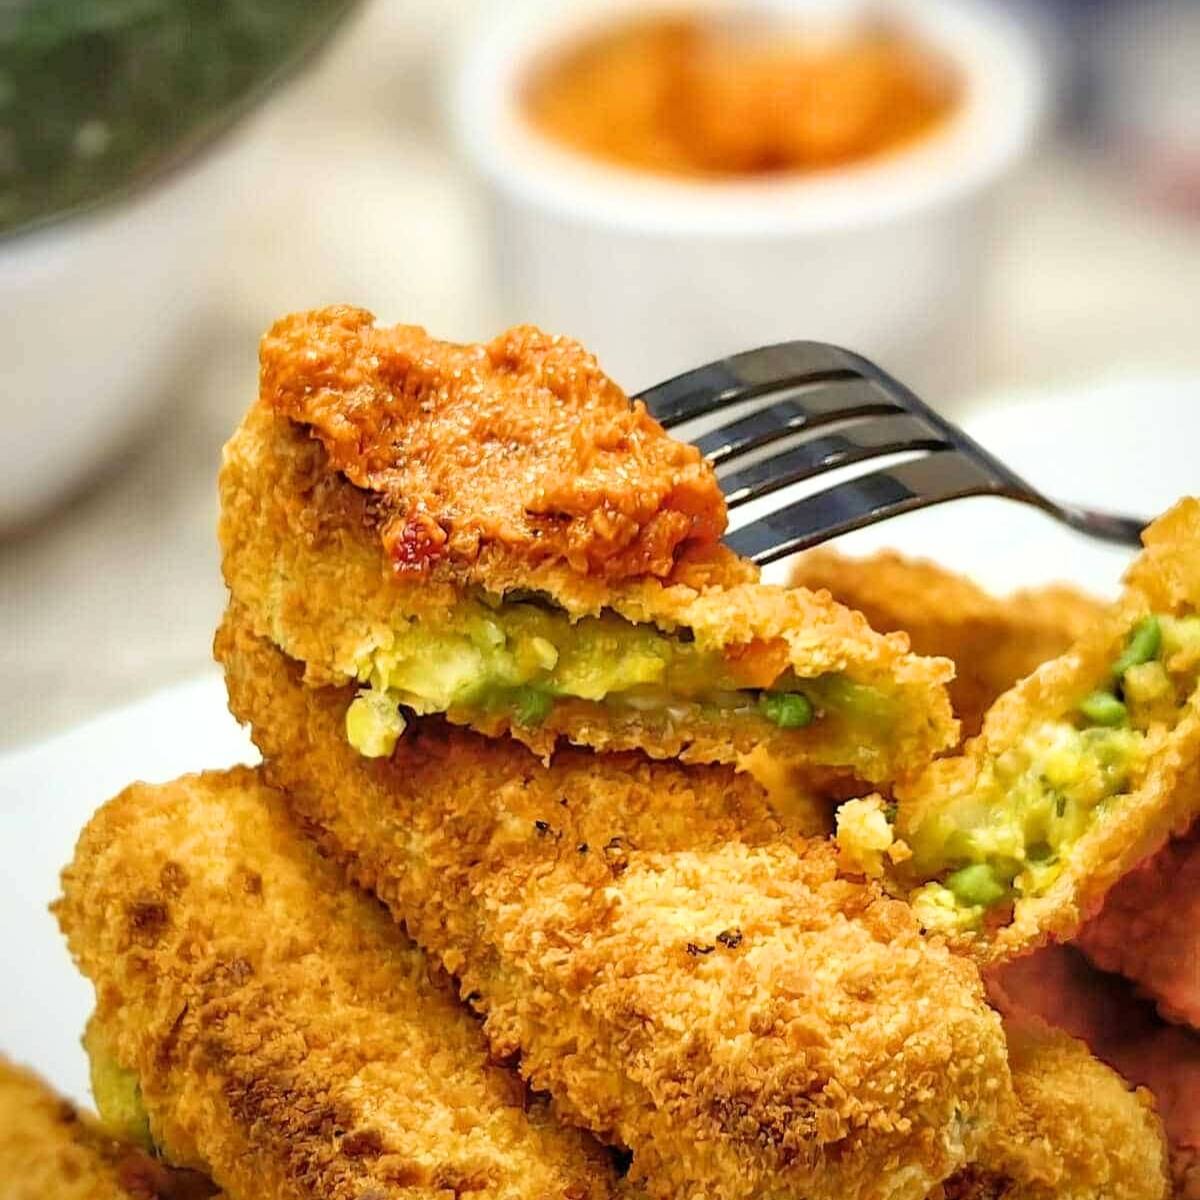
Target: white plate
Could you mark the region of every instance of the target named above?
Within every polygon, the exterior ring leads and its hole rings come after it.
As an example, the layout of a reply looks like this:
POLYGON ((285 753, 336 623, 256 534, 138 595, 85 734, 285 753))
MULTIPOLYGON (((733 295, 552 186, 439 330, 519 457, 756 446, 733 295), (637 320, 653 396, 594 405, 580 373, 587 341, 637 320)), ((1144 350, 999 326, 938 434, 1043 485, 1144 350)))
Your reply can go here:
POLYGON ((156 694, 136 704, 105 715, 36 747, 0 758, 0 1053, 35 1067, 64 1092, 82 1102, 89 1099, 86 1060, 78 1042, 92 1005, 92 988, 73 967, 47 904, 58 894, 58 873, 73 855, 76 837, 96 807, 135 779, 161 783, 187 772, 255 761, 254 749, 227 711, 222 681, 215 669, 209 676, 156 694))
MULTIPOLYGON (((215 674, 105 716, 44 744, 0 759, 0 1051, 34 1066, 70 1095, 87 1100, 86 1066, 78 1041, 91 1004, 91 989, 72 968, 47 906, 57 893, 59 869, 70 859, 77 834, 96 806, 132 779, 164 781, 184 772, 253 760, 253 749, 227 713, 221 683, 215 674)), ((1034 482, 1053 493, 1084 503, 1153 514, 1200 485, 1195 449, 1200 442, 1200 379, 1118 380, 1075 395, 1011 397, 979 406, 966 422, 972 433, 1034 482)), ((1113 592, 1128 555, 1078 538, 1039 514, 1005 501, 977 500, 946 506, 843 539, 844 548, 856 553, 887 545, 936 557, 999 590, 1057 579, 1069 579, 1098 592, 1113 592)))

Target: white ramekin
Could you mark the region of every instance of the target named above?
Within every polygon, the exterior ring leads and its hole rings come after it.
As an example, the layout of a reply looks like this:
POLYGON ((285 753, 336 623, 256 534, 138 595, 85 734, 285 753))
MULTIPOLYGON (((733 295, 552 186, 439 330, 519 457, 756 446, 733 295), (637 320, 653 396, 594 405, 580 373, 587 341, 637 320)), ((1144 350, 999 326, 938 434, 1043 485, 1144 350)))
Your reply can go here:
MULTIPOLYGON (((720 355, 757 345, 797 338, 831 341, 872 356, 939 402, 955 398, 975 382, 985 263, 997 185, 1031 144, 1043 105, 1042 69, 1024 31, 985 0, 883 0, 855 5, 892 15, 956 65, 965 83, 963 104, 942 129, 901 153, 795 180, 715 182, 676 181, 602 163, 552 143, 533 129, 520 113, 520 90, 531 65, 607 23, 668 9, 735 10, 739 0, 581 0, 568 6, 538 2, 496 4, 463 46, 453 79, 452 121, 464 153, 486 181, 492 216, 501 319, 534 322, 585 341, 612 375, 631 391, 720 355)), ((802 13, 812 0, 773 0, 774 9, 802 13)))
POLYGON ((0 345, 5 362, 0 395, 5 432, 0 451, 0 533, 27 521, 85 480, 162 404, 174 371, 193 349, 197 326, 204 322, 212 293, 210 272, 216 269, 224 201, 219 165, 209 159, 196 170, 181 171, 127 203, 103 208, 0 245, 0 299, 5 313, 0 345))

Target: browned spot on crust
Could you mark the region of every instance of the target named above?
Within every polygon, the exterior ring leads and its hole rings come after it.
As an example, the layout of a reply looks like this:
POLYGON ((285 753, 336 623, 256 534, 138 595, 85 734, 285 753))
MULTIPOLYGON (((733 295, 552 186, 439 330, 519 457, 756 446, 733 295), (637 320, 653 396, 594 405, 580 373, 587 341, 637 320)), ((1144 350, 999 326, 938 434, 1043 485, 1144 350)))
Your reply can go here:
POLYGON ((160 884, 163 891, 167 896, 174 898, 179 896, 187 885, 188 877, 181 865, 173 861, 168 861, 163 866, 160 872, 160 884))
POLYGON ((342 1139, 341 1146, 341 1153, 347 1157, 354 1158, 376 1157, 383 1153, 384 1148, 382 1138, 378 1131, 370 1129, 363 1129, 351 1133, 342 1139))
POLYGON ((166 905, 158 901, 140 900, 131 903, 127 909, 130 934, 135 942, 148 948, 154 947, 169 925, 169 913, 166 905))
POLYGON ((970 1166, 961 1170, 944 1182, 933 1200, 1001 1200, 1010 1193, 1013 1184, 1010 1179, 977 1166, 970 1166))

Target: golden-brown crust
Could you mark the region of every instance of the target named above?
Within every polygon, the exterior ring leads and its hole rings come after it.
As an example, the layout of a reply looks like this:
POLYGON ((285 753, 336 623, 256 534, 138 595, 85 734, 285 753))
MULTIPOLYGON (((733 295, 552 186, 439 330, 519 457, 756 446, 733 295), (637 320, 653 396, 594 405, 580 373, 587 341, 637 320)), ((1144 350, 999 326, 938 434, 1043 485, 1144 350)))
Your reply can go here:
POLYGON ((593 1200, 611 1195, 614 1183, 607 1159, 578 1133, 555 1126, 542 1104, 531 1104, 514 1074, 491 1063, 480 1027, 460 1008, 444 978, 430 978, 424 958, 372 900, 358 892, 304 840, 255 771, 193 776, 162 787, 134 785, 99 811, 81 836, 57 911, 74 957, 97 987, 97 1020, 119 1065, 136 1073, 155 1139, 173 1162, 205 1167, 232 1195, 273 1200, 349 1200, 438 1197, 479 1192, 506 1200, 549 1196, 593 1200))
POLYGON ((790 583, 813 590, 827 589, 836 601, 863 613, 872 627, 881 632, 905 631, 916 654, 947 657, 955 663, 955 676, 948 689, 965 738, 978 734, 987 708, 1005 691, 1049 659, 1061 654, 1102 617, 1103 603, 1071 587, 1059 585, 1023 590, 1002 598, 990 594, 966 578, 928 561, 907 558, 889 550, 862 559, 846 557, 829 548, 818 548, 797 558, 790 583))
POLYGON ((988 987, 994 1003, 1010 1019, 1041 1018, 1087 1044, 1093 1053, 1131 1083, 1147 1089, 1154 1095, 1171 1147, 1171 1166, 1176 1200, 1200 1200, 1200 1108, 1195 1101, 1200 1092, 1200 1035, 1160 1021, 1150 1006, 1140 1002, 1127 981, 1097 971, 1075 947, 1053 945, 988 972, 988 987))
POLYGON ((1013 1085, 1013 1103, 991 1133, 978 1162, 963 1169, 930 1195, 929 1200, 1132 1200, 1164 1200, 1170 1189, 1168 1147, 1150 1092, 1130 1087, 1118 1074, 1092 1056, 1086 1045, 1028 1013, 1007 1018, 1004 1023, 1013 1085))
MULTIPOLYGON (((606 750, 640 749, 653 755, 699 761, 735 761, 761 746, 762 752, 783 762, 819 763, 876 784, 913 774, 957 737, 945 684, 953 673, 948 660, 912 655, 904 634, 877 635, 862 616, 832 602, 828 595, 743 582, 704 590, 644 578, 612 586, 597 578, 511 571, 502 578, 490 570, 486 582, 497 590, 542 587, 577 617, 610 608, 631 621, 690 630, 698 645, 719 650, 754 642, 778 644, 788 664, 801 678, 840 673, 895 696, 893 720, 873 726, 865 722, 850 737, 835 717, 784 731, 764 720, 736 721, 699 712, 680 721, 562 700, 536 729, 515 724, 503 714, 484 719, 476 711, 449 714, 493 736, 513 734, 541 755, 550 753, 560 738, 606 750)), ((231 592, 250 612, 255 628, 305 665, 310 684, 344 683, 373 649, 389 646, 396 623, 416 615, 435 624, 461 594, 461 580, 436 567, 419 585, 395 575, 370 527, 370 499, 331 469, 326 451, 289 421, 255 406, 226 448, 220 481, 223 570, 231 592)))
POLYGON ((53 1092, 35 1075, 0 1058, 0 1197, 9 1200, 219 1200, 211 1183, 194 1173, 170 1170, 137 1149, 108 1136, 93 1118, 53 1092))
POLYGON ((577 342, 526 326, 513 328, 483 346, 436 341, 416 326, 376 327, 371 313, 344 306, 295 314, 278 321, 262 340, 260 387, 263 403, 303 425, 323 443, 334 468, 371 495, 384 547, 397 570, 423 572, 441 560, 467 575, 488 548, 527 565, 560 561, 576 572, 613 580, 644 576, 671 578, 680 559, 714 550, 725 526, 725 503, 712 472, 695 448, 671 439, 640 403, 633 404, 577 342))
POLYGON ((216 641, 235 715, 251 722, 270 776, 360 882, 372 888, 453 973, 483 1013, 495 1054, 521 1053, 522 1069, 536 1086, 550 1090, 574 1119, 634 1149, 634 1172, 654 1197, 712 1196, 920 1197, 969 1158, 1005 1097, 1006 1070, 1000 1026, 981 1000, 975 968, 918 936, 910 911, 871 887, 838 879, 830 844, 795 837, 782 828, 756 784, 727 770, 565 749, 546 767, 514 745, 425 720, 390 760, 364 760, 345 743, 340 727, 352 690, 302 687, 299 670, 232 609, 216 641))
POLYGON ((1150 1092, 1133 1088, 1091 1054, 1085 1044, 1031 1016, 1007 1018, 1005 1026, 1016 1103, 1008 1120, 1001 1123, 984 1152, 982 1161, 1014 1182, 1005 1200, 1164 1200, 1170 1192, 1168 1147, 1150 1092))
MULTIPOLYGON (((1182 500, 1146 531, 1147 550, 1130 570, 1124 595, 1065 654, 1048 662, 1000 697, 988 711, 980 735, 966 743, 960 754, 934 761, 915 782, 898 787, 898 832, 903 838, 947 800, 971 791, 989 768, 1032 728, 1071 713, 1082 698, 1104 680, 1135 622, 1152 612, 1180 613, 1200 609, 1200 570, 1195 569, 1200 535, 1200 499, 1182 500)), ((1200 691, 1186 699, 1173 728, 1151 736, 1145 767, 1133 777, 1131 792, 1097 818, 1064 857, 1064 869, 1041 895, 1018 898, 1010 921, 960 935, 961 948, 984 962, 997 962, 1031 950, 1049 940, 1068 941, 1100 906, 1106 893, 1134 866, 1156 852, 1171 835, 1184 833, 1200 810, 1200 691)))

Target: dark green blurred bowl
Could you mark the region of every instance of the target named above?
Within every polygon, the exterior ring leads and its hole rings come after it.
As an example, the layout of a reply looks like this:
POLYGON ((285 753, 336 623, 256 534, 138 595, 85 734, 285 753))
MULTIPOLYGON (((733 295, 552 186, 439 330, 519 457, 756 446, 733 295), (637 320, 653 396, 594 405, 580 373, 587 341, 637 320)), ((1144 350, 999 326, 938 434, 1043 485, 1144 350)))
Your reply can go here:
POLYGON ((356 5, 356 0, 10 0, 0 7, 0 239, 6 239, 137 193, 194 159, 328 43, 336 26, 356 5))

